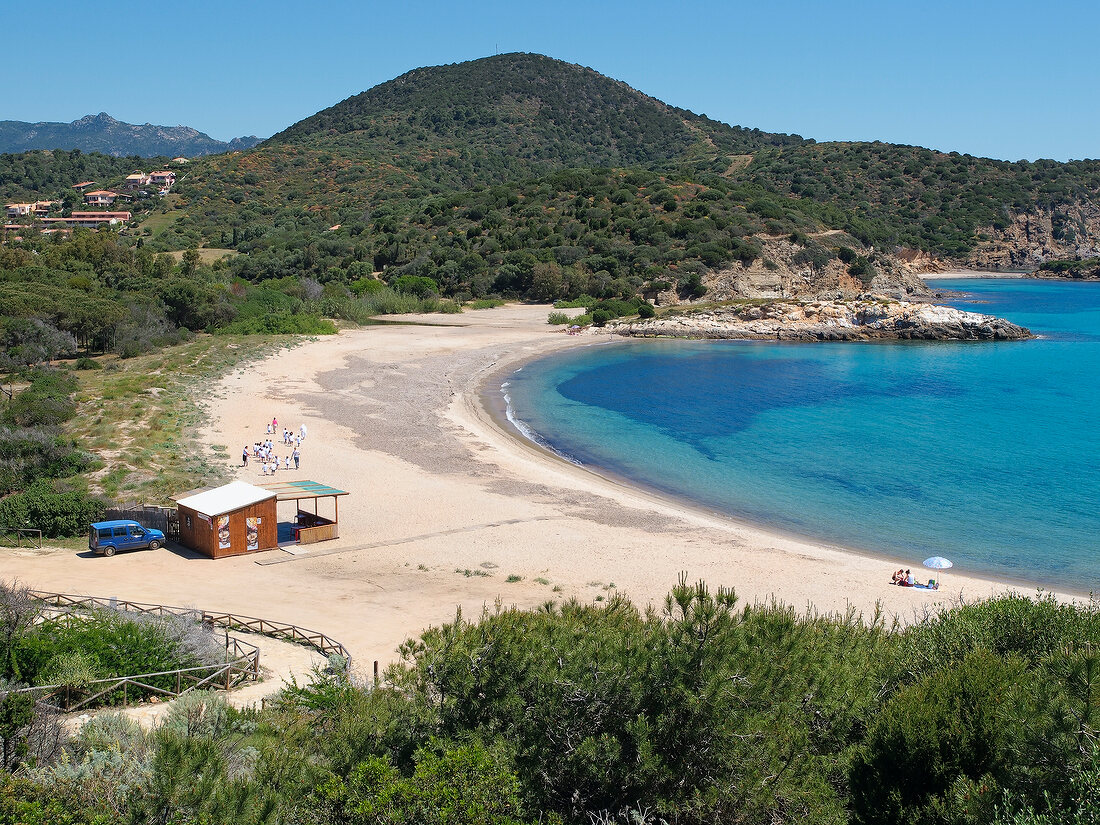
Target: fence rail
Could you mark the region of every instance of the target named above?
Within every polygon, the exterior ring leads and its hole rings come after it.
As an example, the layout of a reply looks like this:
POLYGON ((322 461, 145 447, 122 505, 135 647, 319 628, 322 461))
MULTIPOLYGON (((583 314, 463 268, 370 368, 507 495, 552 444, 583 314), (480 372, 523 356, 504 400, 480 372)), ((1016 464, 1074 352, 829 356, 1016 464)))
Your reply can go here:
POLYGON ((308 646, 327 656, 335 654, 342 658, 344 670, 350 669, 351 657, 344 645, 321 632, 307 629, 291 624, 226 612, 217 612, 110 598, 74 595, 31 590, 30 595, 37 600, 55 608, 101 607, 155 615, 171 615, 194 616, 204 623, 215 627, 256 633, 273 638, 287 640, 308 646))
POLYGON ((37 548, 42 548, 42 532, 40 529, 28 528, 11 528, 0 525, 0 546, 23 546, 25 540, 29 546, 37 548), (9 543, 14 539, 14 543, 9 543))
MULTIPOLYGON (((140 695, 155 693, 173 698, 203 687, 228 690, 246 682, 259 680, 259 648, 229 635, 228 630, 256 633, 272 638, 288 640, 311 647, 327 656, 334 654, 341 657, 344 670, 350 670, 351 657, 344 645, 323 633, 280 622, 228 613, 102 597, 85 596, 30 590, 28 595, 59 615, 71 615, 74 610, 100 608, 154 615, 169 615, 191 617, 211 626, 226 629, 226 662, 202 666, 89 681, 78 693, 72 686, 53 685, 14 689, 0 692, 0 697, 9 693, 30 693, 38 704, 55 711, 70 712, 85 708, 95 701, 121 691, 124 706, 129 704, 131 687, 140 695), (151 680, 175 676, 175 690, 152 684, 151 680)), ((375 662, 375 679, 377 683, 377 662, 375 662)))

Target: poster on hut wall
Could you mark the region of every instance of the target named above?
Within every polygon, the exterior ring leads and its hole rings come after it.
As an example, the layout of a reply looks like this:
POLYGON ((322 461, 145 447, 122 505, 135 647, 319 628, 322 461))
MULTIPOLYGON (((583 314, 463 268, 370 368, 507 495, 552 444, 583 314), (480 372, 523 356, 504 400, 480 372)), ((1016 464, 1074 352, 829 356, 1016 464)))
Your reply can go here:
POLYGON ((262 519, 255 517, 246 517, 246 538, 247 550, 252 551, 258 550, 258 530, 262 519))
POLYGON ((229 525, 229 515, 218 516, 217 523, 217 532, 219 545, 219 549, 229 549, 231 546, 231 541, 229 525))

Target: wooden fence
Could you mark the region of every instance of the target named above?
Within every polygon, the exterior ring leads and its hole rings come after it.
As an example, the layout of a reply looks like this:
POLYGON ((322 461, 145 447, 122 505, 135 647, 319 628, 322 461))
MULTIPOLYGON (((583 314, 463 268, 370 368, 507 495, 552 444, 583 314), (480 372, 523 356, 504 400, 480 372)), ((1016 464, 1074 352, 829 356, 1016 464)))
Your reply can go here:
POLYGON ((134 505, 136 506, 108 508, 105 512, 104 520, 131 520, 136 521, 146 527, 160 530, 167 538, 179 541, 179 524, 178 511, 174 508, 170 508, 147 505, 134 505))
POLYGON ((82 596, 30 590, 30 596, 58 615, 69 615, 81 609, 100 608, 154 615, 170 615, 191 617, 211 626, 226 629, 226 659, 224 663, 98 680, 87 683, 78 690, 70 686, 53 685, 17 689, 4 692, 33 694, 36 703, 57 711, 70 712, 79 710, 121 691, 123 706, 129 703, 132 691, 139 697, 151 693, 173 698, 193 690, 204 688, 229 690, 239 685, 259 678, 259 648, 228 635, 228 630, 246 631, 306 645, 326 655, 340 655, 345 670, 350 669, 351 659, 345 647, 325 634, 285 623, 227 613, 100 597, 82 596))
POLYGON ((42 530, 32 528, 11 528, 0 525, 0 546, 11 547, 21 547, 25 544, 37 548, 42 548, 42 530))
POLYGON ((108 598, 63 594, 31 590, 31 596, 46 605, 57 608, 99 607, 157 615, 171 615, 194 616, 200 621, 214 627, 257 633, 268 637, 290 641, 308 646, 327 656, 336 655, 342 659, 344 670, 350 669, 351 657, 344 645, 323 633, 290 624, 225 612, 218 612, 108 598))

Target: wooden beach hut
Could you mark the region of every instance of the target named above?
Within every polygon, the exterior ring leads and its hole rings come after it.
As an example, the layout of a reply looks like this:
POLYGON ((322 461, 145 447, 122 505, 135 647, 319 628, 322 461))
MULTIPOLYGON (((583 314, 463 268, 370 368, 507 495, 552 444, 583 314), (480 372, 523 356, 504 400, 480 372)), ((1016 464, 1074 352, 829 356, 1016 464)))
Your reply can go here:
POLYGON ((278 547, 277 500, 275 492, 241 481, 235 481, 223 486, 182 496, 176 499, 179 517, 180 543, 214 559, 271 549, 278 547))

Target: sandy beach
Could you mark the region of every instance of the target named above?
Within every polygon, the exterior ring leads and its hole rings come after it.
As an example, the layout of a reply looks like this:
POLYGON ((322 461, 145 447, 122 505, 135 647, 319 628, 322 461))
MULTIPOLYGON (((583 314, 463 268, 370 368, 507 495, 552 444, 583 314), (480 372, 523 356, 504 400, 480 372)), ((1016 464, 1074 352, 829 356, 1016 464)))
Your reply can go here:
POLYGON ((954 270, 950 271, 923 273, 919 276, 923 281, 946 280, 979 279, 1001 279, 1024 278, 1029 277, 1029 273, 1010 273, 994 271, 966 270, 954 270))
MULTIPOLYGON (((367 327, 304 343, 226 375, 205 407, 209 423, 198 436, 241 480, 264 481, 255 465, 240 467, 241 447, 260 439, 272 417, 290 428, 309 427, 299 471, 280 472, 280 478, 316 480, 348 491, 339 508, 341 538, 329 542, 213 561, 186 551, 123 554, 110 559, 58 550, 0 550, 1 575, 44 589, 236 611, 321 630, 346 644, 364 675, 372 660, 393 661, 400 643, 429 626, 453 619, 458 608, 469 618, 496 603, 533 607, 553 599, 597 600, 618 589, 641 605, 659 605, 682 571, 690 578, 733 587, 743 601, 778 599, 799 609, 872 613, 877 607, 906 621, 930 604, 1003 592, 1005 585, 947 570, 941 591, 919 591, 890 585, 891 571, 905 565, 926 579, 920 558, 891 560, 784 536, 662 498, 569 464, 507 431, 482 402, 482 388, 529 359, 567 347, 601 345, 588 336, 569 336, 546 324, 547 306, 512 305, 460 315, 402 318, 417 323, 367 327)), ((281 521, 292 518, 293 503, 279 505, 281 521)))

